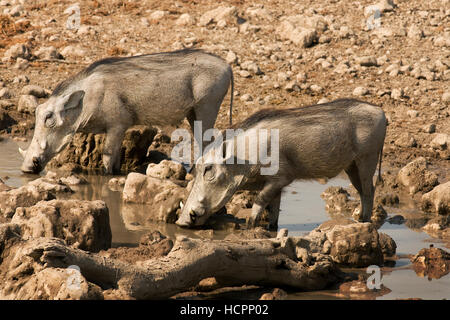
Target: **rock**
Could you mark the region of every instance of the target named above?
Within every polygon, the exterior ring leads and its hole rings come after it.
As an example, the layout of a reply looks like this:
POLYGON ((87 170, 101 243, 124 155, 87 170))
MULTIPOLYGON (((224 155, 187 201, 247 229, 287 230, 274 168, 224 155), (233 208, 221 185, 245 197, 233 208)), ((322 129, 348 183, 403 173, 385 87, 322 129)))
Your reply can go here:
POLYGON ((48 191, 42 189, 34 185, 26 185, 19 188, 6 191, 0 192, 0 215, 6 218, 11 218, 15 212, 18 207, 29 207, 34 205, 38 202, 42 200, 50 200, 55 199, 55 195, 48 191))
POLYGON ((19 225, 21 229, 21 237, 25 240, 32 238, 47 237, 56 237, 65 240, 67 244, 80 249, 92 252, 96 252, 110 248, 112 236, 109 221, 109 212, 104 201, 57 200, 53 200, 46 202, 40 202, 32 207, 24 208, 18 208, 11 221, 11 222, 19 225))
POLYGON ((237 13, 237 8, 233 6, 229 7, 221 6, 217 8, 206 12, 200 17, 198 25, 201 26, 206 26, 211 23, 217 23, 222 20, 227 21, 231 20, 231 18, 235 17, 237 13))
POLYGON ((392 217, 387 220, 390 224, 393 224, 400 225, 406 222, 405 218, 401 215, 396 215, 392 217))
POLYGON ((9 113, 1 109, 0 110, 0 130, 3 130, 10 127, 15 124, 17 124, 17 121, 14 119, 10 117, 9 113))
POLYGON ((32 95, 36 97, 37 98, 45 98, 49 96, 50 92, 47 90, 39 86, 35 85, 27 85, 22 88, 21 93, 23 95, 32 95))
POLYGON ((415 147, 417 146, 417 142, 414 137, 410 133, 406 132, 402 134, 401 134, 399 138, 394 141, 394 144, 397 146, 406 148, 415 147))
POLYGON ((85 50, 82 48, 83 47, 70 45, 65 47, 61 50, 61 54, 65 57, 82 57, 86 55, 86 50, 85 50))
POLYGON ((309 87, 311 91, 318 93, 322 93, 324 90, 321 86, 314 84, 313 84, 309 87))
POLYGON ((407 188, 410 194, 414 194, 418 192, 427 192, 432 190, 434 186, 438 185, 438 179, 435 173, 429 171, 426 159, 421 157, 409 163, 399 171, 397 177, 397 181, 402 185, 407 188))
POLYGON ((108 185, 109 188, 114 191, 122 191, 126 181, 126 178, 124 177, 120 177, 122 178, 113 178, 109 180, 108 185))
POLYGON ((359 205, 361 201, 355 200, 350 200, 350 194, 344 188, 335 186, 331 186, 326 189, 321 195, 324 200, 326 204, 325 208, 328 213, 333 214, 337 214, 341 215, 346 214, 351 214, 359 205))
POLYGON ((365 16, 373 15, 374 14, 374 10, 378 9, 380 12, 381 13, 393 11, 396 6, 393 0, 382 0, 376 4, 369 6, 364 9, 364 12, 365 16))
MULTIPOLYGON (((105 134, 91 134, 77 133, 69 145, 53 159, 49 162, 48 167, 51 168, 60 167, 68 163, 74 163, 80 165, 85 169, 103 169, 102 154, 105 134)), ((151 144, 157 132, 156 128, 144 126, 135 126, 126 131, 122 144, 121 155, 121 171, 130 171, 145 170, 144 167, 146 161, 148 148, 151 144)))
POLYGON ((364 56, 356 58, 356 63, 360 64, 358 65, 369 67, 374 66, 378 66, 376 57, 374 56, 364 56))
POLYGON ((450 181, 439 185, 433 188, 430 192, 426 193, 422 196, 421 204, 424 211, 433 212, 444 215, 450 214, 450 181))
POLYGON ((356 96, 364 96, 368 94, 369 94, 369 90, 367 88, 361 87, 356 87, 353 92, 353 95, 356 96))
POLYGON ((391 96, 392 99, 396 100, 400 100, 403 96, 404 92, 403 94, 403 89, 392 89, 391 96))
POLYGON ((4 283, 7 283, 8 290, 7 294, 0 292, 0 299, 27 300, 94 300, 103 299, 102 289, 98 286, 87 281, 79 271, 75 269, 63 268, 46 268, 41 270, 29 270, 32 274, 25 282, 14 279, 5 279, 4 283), (77 279, 75 288, 69 285, 74 281, 74 276, 77 279))
POLYGON ((163 179, 167 179, 184 180, 186 175, 186 170, 183 165, 174 161, 168 160, 163 160, 158 164, 150 163, 147 168, 146 175, 156 178, 163 179))
POLYGON ((7 88, 3 88, 1 89, 0 90, 0 99, 10 99, 12 96, 13 95, 12 90, 11 90, 7 88))
POLYGON ((365 279, 365 276, 359 275, 358 280, 351 281, 342 283, 339 287, 338 297, 343 298, 355 300, 374 300, 378 297, 388 294, 392 291, 383 284, 380 285, 379 289, 374 288, 374 289, 369 288, 368 283, 369 278, 365 279))
POLYGON ((33 95, 21 95, 18 102, 18 106, 17 111, 30 114, 34 114, 36 109, 37 108, 39 104, 37 98, 33 95))
POLYGON ((252 73, 252 74, 259 75, 263 74, 260 69, 258 65, 253 61, 246 61, 242 63, 241 63, 240 67, 243 69, 248 71, 252 73))
POLYGON ((24 12, 25 11, 23 6, 19 4, 14 6, 9 10, 8 14, 13 17, 17 17, 22 15, 24 12))
POLYGON ((225 59, 227 63, 232 64, 237 64, 238 60, 238 58, 236 54, 232 51, 228 51, 227 55, 225 59))
POLYGON ((16 44, 12 46, 5 52, 4 57, 10 60, 14 60, 18 58, 29 59, 31 56, 29 47, 23 44, 16 44))
POLYGON ((408 110, 407 113, 408 117, 413 118, 415 118, 419 116, 419 112, 416 110, 408 110))
POLYGON ((14 66, 14 69, 22 70, 26 70, 24 69, 28 68, 29 64, 28 60, 18 57, 14 66))
POLYGON ((169 222, 170 223, 174 223, 177 218, 177 211, 180 207, 180 202, 185 199, 186 193, 185 189, 168 180, 163 180, 136 173, 130 173, 127 177, 123 192, 123 200, 126 202, 143 203, 148 205, 152 209, 145 213, 147 214, 149 220, 169 222))
POLYGON ((291 41, 295 44, 303 48, 306 48, 311 46, 318 41, 318 34, 314 29, 301 27, 297 26, 289 21, 286 20, 281 23, 277 29, 278 35, 283 39, 287 39, 291 41))
POLYGON ((433 139, 430 144, 431 147, 435 149, 441 150, 445 150, 449 148, 450 146, 450 135, 445 133, 438 133, 433 139))
POLYGON ((413 24, 409 27, 409 28, 407 32, 407 36, 412 39, 419 40, 424 37, 424 33, 423 32, 417 25, 413 24))
POLYGON ((446 91, 442 96, 441 100, 446 103, 449 103, 450 101, 450 91, 446 91))
POLYGON ((161 20, 162 18, 166 16, 167 12, 165 11, 159 10, 155 10, 157 11, 152 12, 149 17, 150 21, 156 22, 161 20))
POLYGON ((438 279, 446 275, 450 272, 450 253, 444 250, 437 248, 432 247, 428 249, 426 248, 420 250, 418 254, 411 258, 411 262, 413 263, 413 268, 417 275, 424 277, 426 276, 430 279, 438 279))
POLYGON ((395 256, 397 247, 395 242, 391 237, 384 233, 379 232, 379 241, 383 254, 384 255, 390 257, 395 256))
POLYGON ((434 38, 433 43, 435 46, 442 47, 450 47, 450 32, 446 32, 434 38))
MULTIPOLYGON (((342 265, 356 267, 365 267, 371 265, 381 265, 383 262, 383 251, 379 239, 379 235, 374 226, 370 223, 357 223, 349 219, 336 219, 324 223, 304 237, 307 243, 304 244, 307 250, 313 252, 320 252, 324 254, 329 254, 332 260, 337 263, 342 265)), ((300 242, 299 246, 304 246, 300 242)))
POLYGON ((286 299, 288 295, 287 294, 284 290, 277 288, 275 288, 272 292, 266 293, 265 293, 261 296, 259 300, 282 300, 286 299))
POLYGON ((243 94, 240 99, 240 100, 244 102, 248 102, 253 101, 253 97, 249 94, 243 94))
POLYGON ((51 46, 47 47, 42 47, 37 50, 37 51, 33 54, 40 59, 47 60, 58 59, 62 59, 63 57, 56 49, 55 47, 51 46))
POLYGON ((181 26, 187 26, 195 24, 195 20, 192 16, 187 13, 185 13, 181 15, 180 16, 176 21, 176 25, 181 26))
POLYGON ((436 125, 434 124, 429 124, 425 125, 422 129, 423 132, 430 133, 430 134, 435 132, 436 130, 436 125))

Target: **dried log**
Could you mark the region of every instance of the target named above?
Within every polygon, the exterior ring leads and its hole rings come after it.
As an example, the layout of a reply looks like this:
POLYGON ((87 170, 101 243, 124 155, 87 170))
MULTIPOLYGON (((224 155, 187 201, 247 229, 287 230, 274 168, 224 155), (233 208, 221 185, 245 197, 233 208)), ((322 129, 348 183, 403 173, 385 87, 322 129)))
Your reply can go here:
MULTIPOLYGON (((72 265, 78 266, 84 279, 105 289, 113 289, 117 295, 138 299, 163 299, 192 288, 201 280, 208 277, 216 277, 221 284, 250 284, 274 286, 288 286, 303 290, 318 290, 338 281, 343 275, 328 256, 316 253, 310 263, 303 263, 296 258, 296 244, 300 240, 295 238, 267 239, 236 241, 215 241, 191 239, 179 237, 169 255, 160 258, 143 261, 134 265, 67 246, 63 240, 55 238, 39 238, 17 243, 17 253, 5 258, 1 268, 9 271, 0 276, 2 283, 12 282, 11 277, 18 278, 41 271, 46 268, 66 268, 72 265)), ((9 291, 15 291, 12 285, 8 284, 9 291)))

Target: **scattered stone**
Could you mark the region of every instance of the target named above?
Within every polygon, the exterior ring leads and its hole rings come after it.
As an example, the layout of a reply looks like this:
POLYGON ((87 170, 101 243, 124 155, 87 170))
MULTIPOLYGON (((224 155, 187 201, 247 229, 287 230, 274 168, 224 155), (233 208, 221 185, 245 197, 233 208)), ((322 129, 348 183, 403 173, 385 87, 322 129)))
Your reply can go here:
POLYGON ((217 8, 206 12, 200 17, 198 25, 201 26, 206 26, 212 23, 217 23, 221 20, 227 21, 231 20, 231 18, 236 16, 237 12, 237 8, 233 6, 229 7, 221 6, 217 8))
POLYGON ((21 112, 30 114, 34 114, 36 109, 38 105, 38 101, 36 97, 33 95, 21 95, 18 102, 18 111, 21 112))
POLYGON ((365 95, 369 94, 369 90, 367 88, 363 87, 356 87, 353 92, 353 95, 356 96, 365 96, 365 95))
POLYGON ((181 15, 180 16, 176 21, 176 25, 181 26, 187 26, 195 24, 195 20, 192 16, 187 13, 185 13, 181 15))
POLYGON ((32 95, 36 97, 37 98, 45 98, 49 96, 50 92, 47 90, 39 86, 35 85, 27 85, 22 88, 21 93, 23 95, 32 95))
POLYGON ((24 69, 28 68, 29 64, 28 60, 18 57, 14 66, 15 69, 22 70, 26 70, 24 69))
POLYGON ((70 45, 65 47, 61 50, 61 54, 65 57, 82 57, 86 56, 86 50, 79 46, 70 45))
POLYGON ((18 208, 10 222, 21 226, 21 237, 25 240, 32 238, 47 237, 55 237, 63 239, 71 246, 87 251, 96 252, 110 248, 112 237, 109 220, 109 212, 104 201, 57 200, 40 202, 31 207, 25 208, 18 208))
POLYGON ((407 188, 410 194, 414 194, 418 192, 428 192, 432 190, 434 186, 438 185, 438 177, 434 173, 429 171, 427 162, 424 157, 420 157, 415 160, 409 163, 398 172, 397 178, 398 182, 402 185, 407 188))
POLYGON ((435 132, 436 130, 436 125, 434 124, 427 124, 429 125, 425 125, 422 130, 427 133, 431 133, 430 134, 435 132))
POLYGON ((42 47, 33 54, 40 59, 47 60, 58 59, 62 59, 63 57, 56 49, 55 47, 52 46, 48 47, 42 47))
POLYGON ((423 32, 417 25, 413 24, 409 27, 409 28, 407 32, 407 36, 412 39, 419 40, 424 37, 424 33, 423 32))
POLYGON ((299 15, 291 16, 285 17, 283 21, 279 25, 276 30, 279 36, 283 39, 287 39, 291 41, 295 44, 300 46, 304 48, 312 46, 316 42, 318 41, 318 32, 324 31, 328 28, 328 23, 323 16, 317 15, 309 16, 299 15))
POLYGON ((186 175, 186 170, 183 165, 177 162, 170 160, 163 160, 158 164, 150 163, 146 171, 146 175, 156 178, 163 179, 167 179, 184 180, 186 175))
POLYGON ((435 149, 441 150, 445 150, 449 148, 450 146, 450 135, 445 133, 438 133, 433 139, 430 144, 431 147, 435 149))
POLYGON ((12 96, 13 95, 12 90, 11 90, 7 88, 3 88, 1 89, 0 90, 0 99, 10 99, 12 96))
POLYGON ((430 248, 425 248, 420 250, 418 254, 411 258, 411 262, 413 263, 413 268, 416 273, 420 276, 424 277, 426 276, 430 279, 438 279, 446 275, 450 272, 450 254, 444 250, 437 248, 432 247, 430 248))
POLYGON ((328 213, 333 214, 337 214, 341 215, 350 214, 360 205, 360 201, 356 200, 351 200, 350 195, 347 190, 342 187, 332 186, 326 189, 321 195, 324 200, 326 204, 325 208, 328 213))
POLYGON ((253 97, 249 94, 243 94, 240 99, 240 100, 244 102, 248 102, 253 101, 253 97))
POLYGON ((248 71, 252 73, 252 74, 259 75, 263 74, 260 69, 258 65, 253 61, 246 61, 242 63, 241 63, 240 67, 243 69, 248 71))
POLYGON ((126 177, 122 177, 120 178, 113 178, 109 180, 108 185, 109 188, 114 191, 122 191, 126 181, 126 177))
POLYGON ((403 89, 392 89, 391 96, 392 99, 396 100, 400 100, 403 96, 404 92, 403 93, 403 89))
POLYGON ((356 63, 357 63, 362 66, 370 67, 373 66, 378 66, 376 57, 374 56, 365 56, 357 58, 356 59, 356 63))
POLYGON ((238 60, 238 58, 236 54, 232 51, 228 51, 227 55, 225 59, 227 63, 232 64, 237 64, 238 60))
POLYGON ((152 208, 146 213, 148 220, 168 222, 169 223, 174 223, 177 219, 177 211, 180 207, 180 202, 186 198, 186 190, 169 180, 163 180, 137 173, 130 173, 127 177, 123 192, 123 200, 126 202, 143 203, 148 204, 149 208, 152 208))
POLYGON ((23 44, 16 44, 12 46, 5 52, 4 56, 5 58, 10 60, 14 60, 18 58, 29 59, 31 56, 29 47, 23 44))
POLYGON ((150 21, 156 22, 161 20, 162 18, 166 16, 167 12, 165 11, 159 10, 155 10, 157 11, 152 12, 149 17, 150 21))
POLYGON ((313 84, 308 88, 312 91, 316 93, 321 93, 325 90, 320 86, 315 84, 313 84))
POLYGON ((259 300, 283 300, 287 298, 287 294, 284 290, 277 288, 275 288, 272 292, 266 293, 265 293, 261 296, 259 300))
POLYGON ((450 103, 450 91, 446 91, 442 96, 442 98, 441 98, 443 102, 448 103, 450 103))
POLYGON ((443 184, 436 186, 431 192, 425 193, 422 197, 422 210, 429 212, 435 212, 443 215, 450 214, 450 181, 443 184))

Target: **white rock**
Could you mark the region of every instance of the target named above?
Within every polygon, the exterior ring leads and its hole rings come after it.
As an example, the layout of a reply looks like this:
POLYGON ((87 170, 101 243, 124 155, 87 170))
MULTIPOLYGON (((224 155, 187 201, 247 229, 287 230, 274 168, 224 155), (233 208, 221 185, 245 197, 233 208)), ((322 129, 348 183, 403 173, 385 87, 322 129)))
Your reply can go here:
POLYGON ((167 13, 166 11, 158 10, 157 10, 153 12, 149 15, 150 20, 157 21, 161 20, 167 13))
POLYGON ((407 32, 407 35, 409 38, 418 40, 424 37, 424 33, 423 32, 417 25, 414 24, 410 26, 407 32))
POLYGON ((58 52, 54 46, 50 46, 48 47, 42 47, 36 51, 35 50, 34 55, 38 57, 40 59, 48 60, 55 59, 61 59, 62 57, 58 52))
POLYGON ((10 89, 6 88, 2 88, 1 90, 0 88, 0 99, 8 99, 12 97, 12 91, 10 89))
POLYGON ((65 47, 61 50, 61 54, 65 57, 81 57, 86 55, 86 51, 82 48, 83 47, 70 45, 65 47))
POLYGON ((403 89, 392 89, 391 96, 392 99, 397 100, 401 99, 402 98, 404 93, 403 94, 403 89))
POLYGON ((377 66, 377 60, 375 56, 362 56, 364 57, 360 57, 356 58, 356 61, 359 65, 364 66, 370 67, 373 66, 377 66))
POLYGON ((321 93, 325 90, 320 86, 315 84, 313 84, 310 86, 310 90, 314 92, 321 93))
POLYGON ((28 60, 18 57, 16 60, 16 64, 14 66, 15 69, 24 70, 27 68, 28 68, 29 64, 28 60))
POLYGON ((446 91, 442 96, 442 98, 441 98, 443 102, 449 103, 450 101, 450 91, 446 91))
POLYGON ((363 87, 356 87, 353 92, 353 95, 356 96, 365 96, 365 95, 369 94, 369 90, 367 88, 363 87))
POLYGON ((25 113, 34 114, 35 111, 38 105, 38 101, 36 97, 32 95, 21 95, 18 102, 18 111, 21 112, 25 113))
POLYGON ((233 6, 229 7, 221 6, 217 8, 206 12, 200 17, 198 25, 201 26, 206 26, 211 23, 216 23, 220 21, 221 20, 228 20, 237 15, 237 11, 236 7, 233 6))
POLYGON ((27 85, 22 88, 21 93, 23 95, 32 95, 38 98, 46 98, 49 94, 50 92, 39 86, 35 85, 27 85))
POLYGON ((186 26, 195 24, 195 21, 193 17, 187 13, 185 13, 181 15, 180 16, 176 21, 176 25, 182 26, 186 26))
POLYGON ((227 63, 232 64, 237 64, 238 60, 238 58, 236 54, 232 51, 228 51, 227 55, 225 59, 227 63))
POLYGON ((432 148, 437 149, 444 150, 450 148, 450 135, 445 133, 438 133, 431 142, 430 145, 432 148))
POLYGON ((240 100, 244 102, 246 102, 253 101, 253 97, 249 94, 245 94, 241 96, 240 100))
POLYGON ((16 59, 19 57, 25 59, 31 58, 30 57, 30 52, 29 47, 23 44, 16 44, 12 46, 5 52, 4 57, 11 60, 12 59, 16 59))

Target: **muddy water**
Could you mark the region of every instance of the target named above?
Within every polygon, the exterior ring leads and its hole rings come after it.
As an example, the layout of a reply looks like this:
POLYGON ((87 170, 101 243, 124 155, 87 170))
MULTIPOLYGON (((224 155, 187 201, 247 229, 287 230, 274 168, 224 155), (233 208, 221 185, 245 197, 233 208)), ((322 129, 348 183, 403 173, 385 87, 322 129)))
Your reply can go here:
MULTIPOLYGON (((413 298, 434 299, 450 299, 450 274, 439 279, 430 280, 419 276, 412 270, 409 256, 416 254, 419 250, 432 244, 437 247, 444 247, 438 239, 434 239, 417 229, 412 229, 403 224, 397 225, 386 222, 379 230, 388 234, 394 239, 397 245, 397 255, 399 259, 395 261, 395 266, 382 268, 382 283, 392 292, 376 298, 381 299, 413 298)), ((177 235, 184 235, 192 237, 202 237, 201 232, 178 228, 175 224, 151 223, 145 221, 145 212, 150 209, 142 205, 123 205, 120 193, 110 190, 107 185, 110 177, 89 175, 85 176, 89 183, 78 187, 72 198, 88 200, 102 199, 106 202, 110 212, 110 218, 114 246, 126 245, 131 246, 136 244, 142 235, 152 230, 157 230, 174 239, 177 235)), ((281 211, 279 222, 279 227, 288 229, 290 235, 304 235, 325 221, 331 219, 325 210, 325 204, 319 195, 331 185, 347 187, 350 183, 343 174, 325 184, 308 181, 296 181, 286 188, 282 196, 281 211)), ((18 144, 11 140, 0 141, 0 176, 9 186, 18 187, 38 177, 35 175, 25 175, 20 172, 21 157, 17 149, 18 144)), ((289 299, 338 299, 337 291, 328 290, 313 292, 290 292, 289 299)), ((390 216, 401 213, 407 216, 421 214, 410 202, 406 201, 398 208, 385 208, 390 216)), ((216 232, 213 238, 220 238, 224 237, 224 232, 216 232)), ((360 269, 351 271, 363 273, 365 270, 360 269)), ((18 143, 23 147, 23 143, 18 143)))

